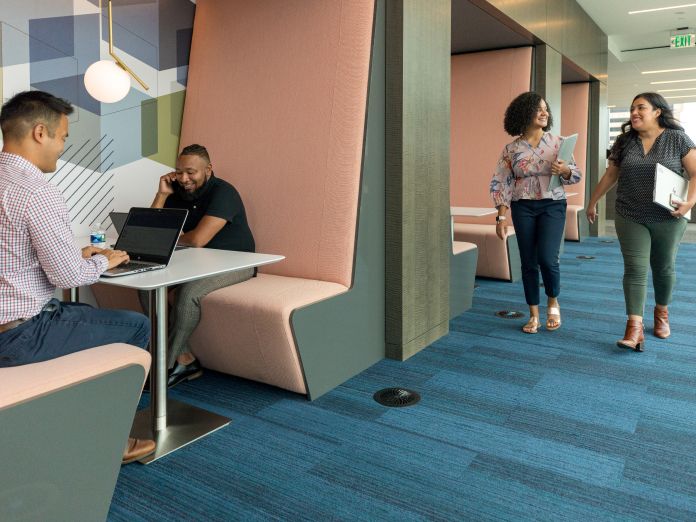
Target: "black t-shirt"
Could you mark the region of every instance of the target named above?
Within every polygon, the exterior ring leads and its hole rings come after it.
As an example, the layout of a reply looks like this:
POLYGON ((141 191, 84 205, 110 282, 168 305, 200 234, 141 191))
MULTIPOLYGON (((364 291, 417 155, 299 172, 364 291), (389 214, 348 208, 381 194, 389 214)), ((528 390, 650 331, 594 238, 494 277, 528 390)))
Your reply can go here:
MULTIPOLYGON (((620 162, 615 209, 618 214, 637 223, 645 224, 680 219, 672 216, 669 211, 653 202, 653 196, 656 162, 685 177, 689 175, 683 172, 682 160, 690 150, 696 147, 691 139, 683 131, 667 128, 655 140, 648 154, 644 154, 642 142, 637 135, 626 144, 620 162)), ((615 143, 608 158, 618 165, 619 161, 619 151, 615 143)))
POLYGON ((183 230, 185 233, 194 229, 205 215, 225 219, 227 222, 219 232, 205 246, 209 248, 249 252, 255 252, 255 242, 248 224, 244 206, 240 194, 231 184, 212 175, 194 200, 188 200, 181 196, 183 191, 175 182, 175 192, 168 197, 165 203, 165 208, 183 208, 189 211, 183 230))

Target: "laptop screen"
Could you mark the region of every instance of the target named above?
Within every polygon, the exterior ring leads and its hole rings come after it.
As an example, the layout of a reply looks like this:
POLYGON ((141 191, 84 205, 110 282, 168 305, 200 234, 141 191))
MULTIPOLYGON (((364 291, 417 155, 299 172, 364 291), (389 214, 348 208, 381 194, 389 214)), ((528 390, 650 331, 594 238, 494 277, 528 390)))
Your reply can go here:
POLYGON ((126 221, 128 214, 127 212, 110 212, 109 215, 113 225, 116 230, 117 235, 120 234, 126 221))
POLYGON ((141 208, 133 207, 130 211, 114 248, 118 250, 123 250, 127 252, 132 260, 144 261, 167 264, 176 244, 188 212, 183 209, 161 209, 141 208))

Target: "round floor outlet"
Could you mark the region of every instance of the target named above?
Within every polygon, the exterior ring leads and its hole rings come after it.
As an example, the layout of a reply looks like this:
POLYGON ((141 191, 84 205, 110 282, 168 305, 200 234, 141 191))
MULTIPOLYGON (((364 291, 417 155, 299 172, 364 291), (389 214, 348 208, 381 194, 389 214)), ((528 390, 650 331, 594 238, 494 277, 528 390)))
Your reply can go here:
POLYGON ((420 396, 417 392, 403 388, 396 387, 394 388, 388 388, 377 391, 373 396, 374 400, 380 404, 389 407, 402 407, 414 405, 420 401, 420 396))
POLYGON ((503 310, 495 313, 496 316, 501 318, 508 319, 515 319, 523 317, 522 313, 518 311, 513 311, 503 310))

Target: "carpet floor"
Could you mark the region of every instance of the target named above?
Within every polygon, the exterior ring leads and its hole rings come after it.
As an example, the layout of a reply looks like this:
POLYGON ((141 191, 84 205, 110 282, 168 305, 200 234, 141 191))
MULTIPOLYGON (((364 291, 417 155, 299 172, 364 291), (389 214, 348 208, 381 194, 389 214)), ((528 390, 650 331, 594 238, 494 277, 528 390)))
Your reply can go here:
POLYGON ((678 259, 678 282, 670 312, 673 335, 667 341, 652 337, 652 290, 646 306, 646 352, 636 353, 615 347, 626 325, 621 285, 622 263, 616 239, 592 238, 579 243, 566 243, 562 258, 561 329, 528 336, 519 331, 527 316, 521 284, 478 279, 473 308, 450 322, 450 334, 404 362, 384 360, 313 402, 285 391, 209 371, 201 378, 173 389, 170 396, 232 418, 232 424, 146 467, 136 463, 122 468, 108 519, 113 521, 248 520, 696 520, 696 321, 694 313, 696 244, 682 244, 678 259), (387 408, 373 401, 375 391, 396 385, 420 392, 421 402, 407 408, 387 408), (526 312, 522 319, 503 319, 494 315, 500 309, 526 312))

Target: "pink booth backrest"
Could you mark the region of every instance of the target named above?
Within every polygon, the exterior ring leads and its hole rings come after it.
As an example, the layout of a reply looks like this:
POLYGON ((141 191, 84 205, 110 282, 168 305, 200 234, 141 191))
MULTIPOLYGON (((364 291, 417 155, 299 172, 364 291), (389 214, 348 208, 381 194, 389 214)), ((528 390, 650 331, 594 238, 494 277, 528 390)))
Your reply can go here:
MULTIPOLYGON (((450 156, 451 173, 450 198, 451 206, 468 207, 493 207, 489 192, 490 180, 503 147, 513 139, 503 129, 504 111, 515 96, 530 89, 532 57, 532 47, 517 48, 453 55, 451 59, 451 139, 450 156)), ((455 218, 456 222, 479 223, 493 223, 493 216, 481 218, 455 218)))
POLYGON ((574 153, 575 160, 582 173, 582 180, 577 184, 565 187, 567 192, 573 192, 578 194, 567 199, 569 204, 584 206, 585 200, 585 190, 587 147, 588 118, 589 104, 589 83, 584 83, 562 84, 562 116, 561 133, 564 137, 578 132, 578 139, 574 153))
POLYGON ((206 29, 194 32, 180 146, 198 142, 208 148, 216 175, 232 183, 241 194, 256 241, 257 252, 285 254, 285 261, 261 269, 267 273, 351 285, 354 253, 374 7, 374 0, 197 0, 196 25, 206 29))

